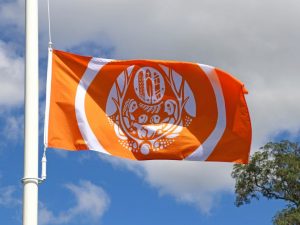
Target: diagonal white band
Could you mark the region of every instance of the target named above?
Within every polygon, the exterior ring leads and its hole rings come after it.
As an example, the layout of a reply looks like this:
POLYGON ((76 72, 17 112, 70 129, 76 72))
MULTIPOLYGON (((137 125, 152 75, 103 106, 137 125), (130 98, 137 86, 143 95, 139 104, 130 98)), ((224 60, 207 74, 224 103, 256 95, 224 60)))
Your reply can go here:
POLYGON ((87 68, 77 88, 75 100, 75 105, 76 117, 79 129, 84 140, 86 144, 90 150, 95 150, 100 152, 105 153, 110 155, 99 142, 97 138, 90 127, 86 116, 85 109, 85 98, 87 90, 90 85, 96 76, 100 71, 105 64, 113 60, 108 59, 96 58, 92 58, 89 63, 87 68))
POLYGON ((216 73, 214 67, 208 66, 209 65, 198 64, 203 71, 204 71, 208 78, 211 84, 215 94, 217 106, 218 114, 217 122, 215 127, 209 137, 205 140, 203 144, 198 147, 195 151, 186 158, 186 160, 205 161, 213 151, 223 135, 226 127, 226 114, 225 103, 222 88, 220 82, 216 73))

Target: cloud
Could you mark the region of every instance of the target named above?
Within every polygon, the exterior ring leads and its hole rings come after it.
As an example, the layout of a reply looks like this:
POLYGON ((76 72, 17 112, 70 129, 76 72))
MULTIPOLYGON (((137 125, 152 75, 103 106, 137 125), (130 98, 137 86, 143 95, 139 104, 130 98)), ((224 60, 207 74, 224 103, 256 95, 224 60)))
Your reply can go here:
POLYGON ((206 214, 210 213, 211 209, 216 206, 221 194, 228 193, 232 193, 233 189, 233 181, 229 175, 232 168, 230 164, 225 164, 190 162, 163 161, 153 162, 145 162, 146 180, 147 182, 158 189, 161 194, 167 194, 172 196, 180 202, 191 204, 196 206, 202 212, 206 214))
POLYGON ((141 162, 128 160, 99 154, 100 158, 112 164, 117 169, 127 169, 143 179, 150 185, 158 190, 161 195, 169 195, 175 198, 179 202, 191 205, 197 207, 203 214, 209 214, 213 207, 217 206, 218 202, 221 198, 221 194, 233 192, 234 180, 230 177, 230 173, 232 170, 232 165, 227 163, 204 163, 183 161, 185 162, 177 161, 145 161, 141 162))
POLYGON ((3 206, 7 208, 12 208, 17 206, 21 206, 21 200, 15 196, 16 191, 16 187, 14 186, 5 186, 0 188, 0 206, 3 206))
POLYGON ((9 25, 16 26, 21 30, 24 26, 24 21, 25 13, 24 8, 25 10, 25 2, 21 0, 17 0, 15 1, 10 1, 3 3, 1 3, 0 8, 0 25, 9 26, 9 25))
POLYGON ((88 181, 80 181, 78 185, 72 184, 67 184, 66 187, 75 196, 76 202, 75 206, 71 207, 71 208, 56 215, 43 204, 40 205, 39 216, 39 224, 43 225, 50 224, 66 224, 76 220, 79 220, 82 215, 85 219, 84 221, 88 223, 96 223, 100 220, 104 213, 108 209, 110 202, 110 198, 102 188, 88 181))
POLYGON ((24 96, 23 91, 24 93, 24 67, 23 58, 15 54, 14 49, 10 48, 11 47, 0 40, 0 82, 1 86, 0 93, 0 106, 14 106, 19 105, 23 103, 24 96))
POLYGON ((17 109, 10 109, 10 107, 4 106, 3 105, 1 109, 0 107, 0 122, 2 129, 1 127, 0 134, 0 139, 2 140, 0 143, 0 154, 2 153, 1 149, 12 149, 12 147, 21 144, 23 140, 24 132, 24 117, 19 111, 18 106, 17 109))
POLYGON ((23 134, 24 120, 23 116, 11 115, 10 115, 6 117, 6 122, 1 132, 1 136, 5 136, 7 140, 12 141, 23 139, 23 134))
MULTIPOLYGON (((64 211, 61 211, 59 214, 55 215, 53 211, 49 210, 46 205, 40 202, 39 207, 39 224, 43 225, 54 224, 66 224, 78 221, 83 224, 85 223, 92 224, 97 224, 103 215, 107 210, 110 204, 110 199, 106 192, 100 187, 88 181, 80 181, 78 185, 70 183, 65 185, 66 189, 70 191, 74 195, 75 199, 75 205, 64 211), (84 220, 80 221, 82 217, 84 220)), ((0 207, 20 209, 22 205, 22 201, 17 195, 18 190, 16 186, 11 185, 0 187, 0 207)))

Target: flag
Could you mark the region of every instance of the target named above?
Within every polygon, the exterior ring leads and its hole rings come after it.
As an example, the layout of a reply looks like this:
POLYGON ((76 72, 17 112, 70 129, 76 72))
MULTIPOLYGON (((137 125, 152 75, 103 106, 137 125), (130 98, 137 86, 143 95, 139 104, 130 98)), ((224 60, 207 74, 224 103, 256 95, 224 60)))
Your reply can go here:
POLYGON ((80 150, 93 150, 115 156, 137 160, 150 160, 154 159, 216 161, 243 163, 247 163, 251 144, 251 123, 247 106, 244 96, 247 91, 241 82, 226 72, 211 66, 196 63, 156 60, 115 60, 77 55, 57 50, 50 50, 48 69, 44 145, 49 148, 56 148, 75 151, 80 150))

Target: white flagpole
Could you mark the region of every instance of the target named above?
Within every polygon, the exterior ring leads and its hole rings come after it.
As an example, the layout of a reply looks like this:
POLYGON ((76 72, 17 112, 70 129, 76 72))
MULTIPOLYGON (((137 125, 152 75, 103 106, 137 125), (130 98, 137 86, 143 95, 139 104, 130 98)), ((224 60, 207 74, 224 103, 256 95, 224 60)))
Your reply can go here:
POLYGON ((22 180, 24 185, 23 200, 23 225, 37 225, 38 219, 38 185, 39 181, 38 174, 38 0, 26 0, 26 41, 25 76, 25 133, 24 156, 24 177, 22 180))

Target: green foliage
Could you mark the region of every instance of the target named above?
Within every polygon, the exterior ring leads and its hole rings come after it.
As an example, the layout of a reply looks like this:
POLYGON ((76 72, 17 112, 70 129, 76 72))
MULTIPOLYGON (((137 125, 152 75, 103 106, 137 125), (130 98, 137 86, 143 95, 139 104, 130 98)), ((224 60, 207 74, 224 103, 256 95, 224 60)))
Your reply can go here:
POLYGON ((290 208, 283 209, 280 213, 279 211, 273 219, 274 224, 279 225, 299 225, 300 223, 300 210, 298 206, 298 208, 292 207, 288 207, 290 208))
POLYGON ((274 224, 279 225, 300 225, 300 148, 298 144, 287 141, 282 141, 278 143, 268 143, 255 153, 251 156, 250 163, 245 165, 239 164, 235 164, 233 169, 232 176, 236 181, 235 187, 236 197, 235 205, 239 206, 250 203, 251 199, 258 199, 261 197, 265 197, 268 199, 278 199, 283 200, 287 203, 286 208, 276 214, 273 220, 274 224))

